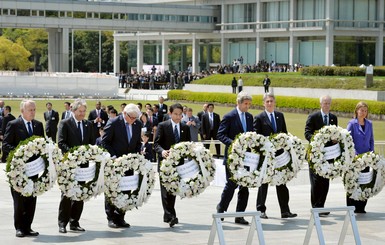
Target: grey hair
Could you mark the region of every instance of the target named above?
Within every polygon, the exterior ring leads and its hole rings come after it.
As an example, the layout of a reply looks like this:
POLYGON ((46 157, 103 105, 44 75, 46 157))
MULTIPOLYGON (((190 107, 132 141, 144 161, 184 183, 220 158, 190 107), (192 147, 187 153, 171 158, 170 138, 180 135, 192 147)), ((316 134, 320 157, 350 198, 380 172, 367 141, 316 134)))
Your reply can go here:
POLYGON ((137 105, 131 103, 127 105, 126 105, 123 111, 128 115, 135 114, 137 118, 140 114, 141 114, 139 109, 137 105))
POLYGON ((87 104, 85 100, 83 99, 76 99, 71 105, 71 111, 73 111, 73 112, 77 110, 79 107, 84 106, 86 108, 87 108, 87 104))
POLYGON ((24 110, 28 104, 32 104, 36 105, 35 101, 29 99, 25 99, 21 101, 20 106, 20 110, 24 110))
POLYGON ((273 98, 275 102, 275 97, 273 93, 267 92, 269 93, 265 93, 263 96, 263 101, 264 101, 269 97, 273 98))
POLYGON ((252 96, 250 96, 247 92, 241 91, 243 92, 238 93, 237 98, 237 104, 242 104, 245 100, 249 100, 252 101, 252 96))
POLYGON ((330 99, 331 102, 332 98, 328 95, 324 95, 326 96, 321 96, 320 98, 320 102, 321 104, 323 100, 326 99, 330 99))

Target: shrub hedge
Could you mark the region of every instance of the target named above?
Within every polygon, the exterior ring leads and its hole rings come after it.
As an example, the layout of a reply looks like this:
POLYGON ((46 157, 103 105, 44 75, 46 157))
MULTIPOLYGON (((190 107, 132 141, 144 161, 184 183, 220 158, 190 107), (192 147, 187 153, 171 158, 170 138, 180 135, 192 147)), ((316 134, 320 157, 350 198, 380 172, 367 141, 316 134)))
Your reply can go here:
MULTIPOLYGON (((310 66, 312 67, 307 67, 301 68, 301 75, 314 76, 365 76, 365 72, 366 70, 365 68, 353 67, 340 67, 334 66, 336 67, 322 66, 310 66)), ((384 76, 385 74, 385 67, 374 67, 373 74, 375 76, 384 76)))
MULTIPOLYGON (((168 92, 168 98, 172 100, 180 100, 192 102, 208 102, 226 104, 235 104, 236 98, 236 94, 224 93, 194 92, 183 90, 172 90, 168 92)), ((303 110, 314 110, 320 108, 319 99, 317 98, 307 98, 287 96, 276 96, 277 103, 276 106, 280 108, 294 109, 303 110)), ((356 104, 361 100, 345 99, 333 99, 333 104, 332 106, 333 112, 351 113, 353 114, 356 104)), ((369 101, 365 101, 369 107, 370 114, 379 115, 385 115, 385 102, 369 101)), ((262 101, 262 95, 253 95, 253 105, 255 106, 260 105, 260 101, 262 101)))

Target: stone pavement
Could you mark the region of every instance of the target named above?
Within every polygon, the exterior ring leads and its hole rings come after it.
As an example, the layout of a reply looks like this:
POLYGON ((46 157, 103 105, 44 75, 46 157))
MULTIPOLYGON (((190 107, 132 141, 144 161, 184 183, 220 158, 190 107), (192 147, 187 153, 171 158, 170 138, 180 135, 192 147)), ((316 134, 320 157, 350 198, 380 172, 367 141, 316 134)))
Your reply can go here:
MULTIPOLYGON (((38 198, 35 218, 32 228, 41 234, 37 237, 16 238, 13 223, 13 207, 9 187, 6 181, 4 171, 1 172, 0 177, 0 236, 4 245, 23 244, 101 244, 105 245, 120 244, 154 244, 161 245, 186 244, 190 245, 207 244, 212 222, 212 214, 219 199, 222 191, 222 187, 210 186, 200 196, 189 199, 183 199, 177 198, 176 206, 177 214, 180 223, 173 228, 169 228, 168 224, 163 223, 159 184, 158 180, 153 193, 148 202, 138 209, 126 212, 126 221, 132 225, 130 229, 112 229, 108 227, 104 209, 104 200, 102 196, 90 200, 85 205, 80 224, 87 230, 83 234, 68 231, 67 235, 58 233, 57 218, 60 192, 57 186, 38 198)), ((270 218, 262 221, 263 232, 266 244, 274 244, 297 245, 303 243, 310 216, 310 187, 308 177, 308 171, 305 167, 299 174, 298 177, 288 184, 291 197, 290 203, 291 211, 298 214, 298 218, 290 219, 281 219, 275 188, 270 187, 267 202, 267 214, 270 218)), ((368 201, 367 214, 356 215, 357 222, 362 244, 385 244, 385 191, 368 201)), ((321 218, 326 244, 337 244, 345 213, 333 213, 327 217, 321 218)), ((245 244, 249 226, 235 225, 232 219, 226 219, 223 223, 226 244, 234 245, 245 244)), ((331 182, 327 203, 327 207, 339 207, 345 205, 345 194, 340 178, 331 182)), ((257 189, 251 189, 247 211, 254 211, 257 189)), ((352 232, 351 226, 349 225, 345 244, 355 244, 352 232)), ((318 244, 316 231, 314 228, 310 244, 318 244)), ((235 212, 236 194, 228 211, 235 212)), ((257 234, 255 233, 254 244, 258 244, 257 234)), ((0 166, 3 171, 6 166, 3 162, 0 166)), ((219 244, 217 236, 214 244, 219 244)))

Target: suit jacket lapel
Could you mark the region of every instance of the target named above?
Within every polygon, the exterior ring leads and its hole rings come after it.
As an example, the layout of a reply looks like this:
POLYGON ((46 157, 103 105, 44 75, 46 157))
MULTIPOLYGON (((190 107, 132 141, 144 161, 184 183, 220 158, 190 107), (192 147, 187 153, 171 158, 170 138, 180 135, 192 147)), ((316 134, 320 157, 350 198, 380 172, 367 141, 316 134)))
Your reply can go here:
POLYGON ((269 114, 265 113, 267 112, 265 110, 263 116, 264 114, 264 120, 271 128, 273 131, 273 127, 271 122, 269 118, 269 114))

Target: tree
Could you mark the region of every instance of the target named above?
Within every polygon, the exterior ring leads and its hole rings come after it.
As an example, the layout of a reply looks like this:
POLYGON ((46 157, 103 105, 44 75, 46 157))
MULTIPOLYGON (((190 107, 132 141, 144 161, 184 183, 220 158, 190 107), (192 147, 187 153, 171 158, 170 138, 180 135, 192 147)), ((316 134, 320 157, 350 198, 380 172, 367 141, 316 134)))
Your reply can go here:
POLYGON ((32 54, 27 50, 24 47, 20 42, 13 42, 9 40, 4 37, 0 37, 0 70, 15 70, 26 71, 34 65, 28 59, 32 54))

